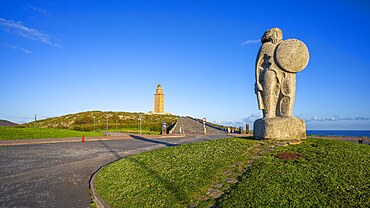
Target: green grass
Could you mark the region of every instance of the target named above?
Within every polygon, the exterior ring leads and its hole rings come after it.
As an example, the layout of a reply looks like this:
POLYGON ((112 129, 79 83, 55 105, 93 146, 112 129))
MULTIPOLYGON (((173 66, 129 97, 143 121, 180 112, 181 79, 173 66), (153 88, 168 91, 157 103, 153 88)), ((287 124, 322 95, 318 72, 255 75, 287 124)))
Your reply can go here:
POLYGON ((219 201, 218 205, 221 207, 370 207, 370 146, 344 142, 319 139, 310 139, 299 145, 280 148, 275 152, 259 159, 242 179, 241 183, 233 190, 219 201), (300 159, 288 161, 279 159, 275 157, 278 152, 293 152, 301 155, 300 159))
POLYGON ((257 143, 256 141, 240 139, 224 139, 190 144, 156 150, 128 157, 111 164, 101 170, 97 176, 95 183, 98 193, 113 207, 186 207, 191 204, 200 202, 196 199, 205 194, 212 184, 218 181, 224 181, 224 171, 231 164, 247 160, 250 156, 247 154, 250 147, 257 143))
POLYGON ((141 121, 142 129, 148 129, 147 131, 155 134, 161 131, 162 126, 162 122, 166 122, 168 127, 175 124, 178 116, 171 115, 149 114, 142 113, 120 112, 108 112, 108 113, 100 111, 89 111, 87 112, 83 112, 45 119, 32 122, 20 125, 22 127, 31 127, 48 128, 67 129, 81 131, 92 131, 100 129, 101 131, 105 131, 106 127, 107 114, 108 116, 108 125, 110 130, 115 130, 116 126, 120 129, 137 129, 138 123, 139 113, 141 116, 141 121))
POLYGON ((57 138, 76 137, 80 137, 83 135, 87 137, 96 136, 102 136, 102 134, 97 132, 81 132, 72 130, 62 129, 55 129, 47 128, 49 129, 41 128, 27 128, 5 127, 0 127, 0 140, 7 140, 26 139, 30 139, 51 138, 57 138))
MULTIPOLYGON (((216 203, 216 207, 370 207, 370 146, 338 141, 319 139, 307 139, 303 144, 280 147, 256 160, 251 168, 246 170, 245 174, 237 186, 230 186, 231 190, 226 192, 216 203), (283 152, 297 153, 301 158, 294 160, 277 159, 276 155, 283 152)), ((210 204, 206 201, 200 201, 200 196, 204 196, 207 191, 213 184, 220 183, 225 179, 225 173, 232 165, 247 161, 253 158, 256 148, 261 149, 261 144, 273 145, 267 141, 261 142, 234 138, 204 142, 162 149, 135 155, 118 161, 102 169, 97 176, 95 183, 99 194, 113 207, 186 207, 197 204, 204 208, 210 204)))
MULTIPOLYGON (((112 133, 118 132, 119 133, 132 133, 137 134, 138 132, 138 131, 137 127, 128 128, 130 127, 124 128, 117 128, 117 132, 115 127, 111 127, 113 128, 109 129, 109 132, 112 133)), ((162 134, 161 133, 161 131, 159 131, 151 130, 150 128, 146 127, 141 129, 141 134, 158 135, 162 134)), ((105 133, 105 131, 100 131, 103 133, 105 133)))

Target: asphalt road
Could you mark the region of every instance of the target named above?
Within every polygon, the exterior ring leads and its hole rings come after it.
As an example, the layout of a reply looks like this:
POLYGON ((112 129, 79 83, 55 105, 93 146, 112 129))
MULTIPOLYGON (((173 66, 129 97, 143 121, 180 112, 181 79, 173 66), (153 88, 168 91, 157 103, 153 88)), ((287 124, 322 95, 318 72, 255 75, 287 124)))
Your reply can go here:
POLYGON ((147 138, 136 136, 131 136, 131 139, 117 140, 108 140, 85 142, 52 143, 48 144, 30 144, 11 146, 4 146, 0 147, 0 207, 90 207, 91 200, 89 194, 89 180, 91 176, 97 169, 103 165, 129 155, 154 149, 182 144, 227 137, 224 135, 219 135, 217 136, 194 136, 182 138, 163 138, 159 139, 147 138))

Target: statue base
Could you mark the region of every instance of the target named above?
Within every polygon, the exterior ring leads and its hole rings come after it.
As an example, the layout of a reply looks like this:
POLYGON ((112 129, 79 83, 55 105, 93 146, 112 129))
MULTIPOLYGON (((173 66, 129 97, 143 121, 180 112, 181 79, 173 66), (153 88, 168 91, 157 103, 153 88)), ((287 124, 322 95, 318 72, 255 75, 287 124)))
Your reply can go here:
POLYGON ((305 122, 301 119, 294 117, 277 117, 273 118, 265 118, 259 119, 254 122, 254 127, 253 132, 256 139, 279 140, 301 140, 306 139, 306 131, 305 122))

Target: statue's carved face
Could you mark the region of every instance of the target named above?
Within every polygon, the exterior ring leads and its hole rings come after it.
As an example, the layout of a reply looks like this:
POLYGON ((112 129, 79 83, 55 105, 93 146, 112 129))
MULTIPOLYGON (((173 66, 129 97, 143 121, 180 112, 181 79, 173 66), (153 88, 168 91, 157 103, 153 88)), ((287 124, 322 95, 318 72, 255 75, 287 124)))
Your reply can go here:
POLYGON ((282 30, 278 28, 274 28, 267 30, 262 37, 261 40, 262 43, 271 42, 275 44, 280 43, 282 41, 283 35, 282 30))

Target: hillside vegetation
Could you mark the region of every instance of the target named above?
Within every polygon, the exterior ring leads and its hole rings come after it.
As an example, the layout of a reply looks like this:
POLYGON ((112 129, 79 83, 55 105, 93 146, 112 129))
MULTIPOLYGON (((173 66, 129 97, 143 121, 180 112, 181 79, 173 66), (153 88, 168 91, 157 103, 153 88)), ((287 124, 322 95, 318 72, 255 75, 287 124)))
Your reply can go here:
POLYGON ((147 114, 141 113, 117 112, 88 111, 90 112, 84 112, 73 114, 64 115, 59 117, 55 117, 36 121, 20 125, 19 127, 53 128, 60 129, 67 129, 81 131, 106 131, 106 122, 108 116, 108 124, 110 131, 116 130, 120 131, 124 131, 126 130, 130 131, 137 130, 139 114, 141 115, 141 124, 143 132, 161 132, 162 122, 166 122, 169 127, 175 123, 178 116, 170 115, 147 114))

